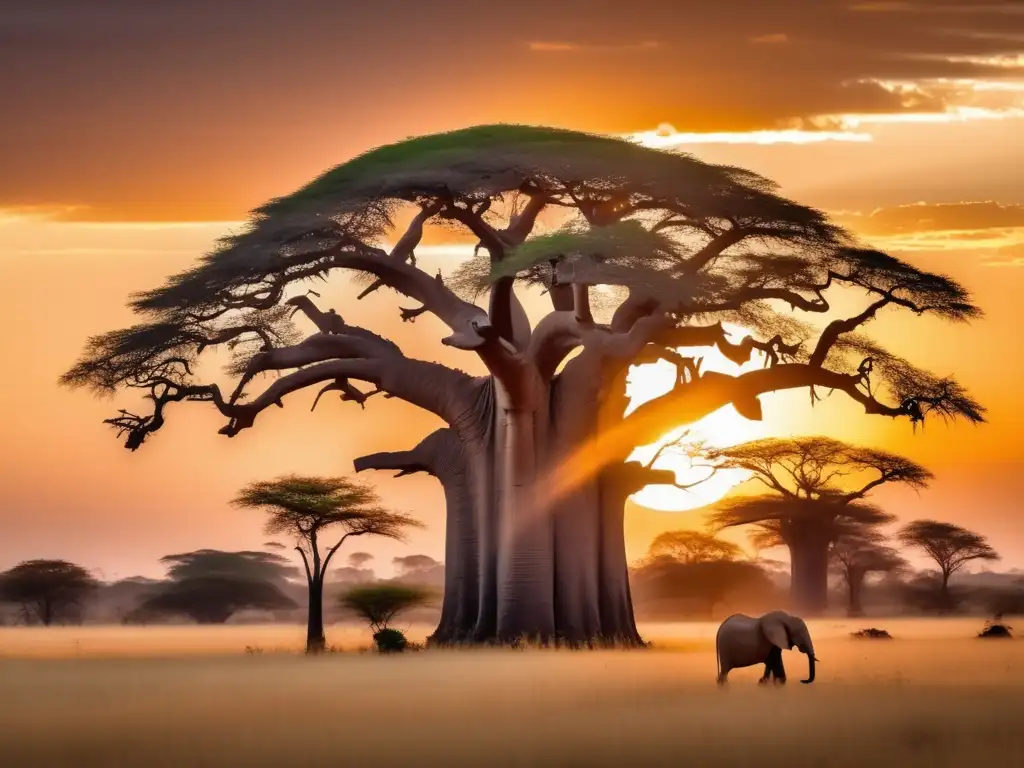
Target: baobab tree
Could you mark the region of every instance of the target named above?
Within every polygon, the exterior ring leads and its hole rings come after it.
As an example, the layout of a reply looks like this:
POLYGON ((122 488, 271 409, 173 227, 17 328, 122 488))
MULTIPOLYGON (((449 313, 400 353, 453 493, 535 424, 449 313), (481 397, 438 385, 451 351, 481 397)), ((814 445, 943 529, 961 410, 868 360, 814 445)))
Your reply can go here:
POLYGON ((940 572, 939 599, 941 608, 947 609, 953 606, 949 590, 949 581, 951 576, 963 568, 967 563, 977 560, 993 561, 999 559, 999 555, 983 535, 953 524, 928 519, 914 520, 899 530, 898 536, 905 545, 920 549, 935 562, 940 572))
POLYGON ((907 566, 907 562, 896 549, 885 544, 886 538, 875 526, 865 525, 854 525, 841 532, 833 544, 831 550, 832 570, 840 576, 846 588, 848 601, 847 612, 850 617, 863 616, 862 594, 864 581, 869 574, 898 572, 907 566))
POLYGON ((94 338, 62 381, 108 393, 126 388, 142 391, 151 406, 145 414, 124 410, 108 421, 134 451, 161 428, 176 402, 204 402, 226 418, 221 434, 237 437, 293 393, 314 386, 364 407, 373 394, 397 398, 433 413, 447 424, 407 451, 362 457, 355 468, 431 473, 447 493, 446 590, 435 643, 504 642, 523 637, 642 645, 632 617, 623 532, 624 501, 646 485, 672 482, 673 474, 626 460, 634 449, 730 404, 748 419, 761 418, 761 394, 795 388, 843 393, 869 413, 920 421, 934 415, 982 421, 982 409, 954 379, 920 370, 859 333, 863 325, 882 312, 900 310, 961 322, 979 315, 967 290, 950 277, 926 272, 860 244, 820 212, 781 197, 772 183, 752 173, 612 138, 550 128, 502 125, 471 128, 383 146, 335 167, 300 189, 255 209, 248 229, 226 238, 195 266, 131 300, 140 324, 94 338), (341 313, 319 307, 301 284, 345 271, 364 281, 363 298, 391 288, 415 303, 400 310, 404 321, 431 314, 451 330, 440 343, 466 353, 483 376, 407 356, 396 344, 353 323, 349 306, 341 313), (477 255, 447 276, 426 274, 415 261, 425 230, 456 227, 478 243, 477 255), (668 359, 679 373, 673 390, 626 413, 626 377, 630 365, 668 359), (820 333, 792 318, 789 309, 810 317, 830 310, 830 291, 848 287, 869 298, 862 312, 827 323, 820 333), (737 364, 758 356, 766 367, 735 376, 708 371, 676 349, 714 346, 737 364), (199 356, 217 345, 232 345, 231 390, 200 377, 199 356), (532 328, 516 290, 543 292, 552 310, 532 328), (266 373, 282 374, 260 392, 249 391, 266 373), (292 315, 304 316, 315 332, 304 338, 292 315), (724 322, 741 325, 750 335, 734 339, 724 322))
POLYGON ((709 458, 723 467, 744 469, 752 473, 750 481, 767 487, 767 493, 727 498, 709 515, 709 522, 718 529, 747 525, 755 526, 754 543, 760 547, 785 546, 789 549, 791 564, 791 596, 801 611, 818 612, 827 608, 829 555, 830 547, 851 525, 870 526, 891 522, 893 517, 863 499, 882 484, 900 483, 918 489, 924 488, 933 476, 928 470, 912 461, 885 451, 854 446, 825 436, 790 439, 768 438, 709 452, 709 458), (844 491, 841 482, 855 487, 844 491))
POLYGON ((326 648, 326 641, 323 623, 323 603, 324 583, 328 568, 334 555, 350 537, 373 535, 402 540, 408 527, 422 527, 422 523, 406 515, 388 510, 382 506, 375 490, 367 484, 343 477, 327 478, 288 475, 269 481, 255 482, 243 488, 233 503, 240 507, 257 509, 268 515, 264 531, 269 535, 290 535, 295 541, 295 549, 302 559, 308 590, 307 632, 306 653, 320 653, 326 648), (341 529, 337 541, 322 552, 321 544, 330 529, 341 529))

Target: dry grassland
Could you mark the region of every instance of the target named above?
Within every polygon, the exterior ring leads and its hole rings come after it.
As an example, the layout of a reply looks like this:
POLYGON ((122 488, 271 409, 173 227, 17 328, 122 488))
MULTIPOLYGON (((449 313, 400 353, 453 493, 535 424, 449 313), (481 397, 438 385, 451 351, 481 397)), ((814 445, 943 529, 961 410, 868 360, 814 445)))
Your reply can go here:
MULTIPOLYGON (((0 629, 0 766, 221 766, 709 766, 805 767, 1007 766, 1024 764, 1024 642, 973 640, 979 622, 875 621, 898 638, 890 642, 850 640, 848 623, 824 621, 810 624, 821 660, 815 685, 797 683, 807 672, 802 655, 784 653, 791 683, 775 690, 756 686, 760 669, 735 670, 726 689, 715 686, 714 624, 647 626, 655 649, 637 652, 497 651, 431 651, 390 658, 352 651, 311 659, 292 653, 302 635, 296 627, 0 629), (265 652, 246 656, 244 646, 260 646, 265 652)), ((356 629, 333 628, 330 639, 352 649, 369 639, 356 629)))

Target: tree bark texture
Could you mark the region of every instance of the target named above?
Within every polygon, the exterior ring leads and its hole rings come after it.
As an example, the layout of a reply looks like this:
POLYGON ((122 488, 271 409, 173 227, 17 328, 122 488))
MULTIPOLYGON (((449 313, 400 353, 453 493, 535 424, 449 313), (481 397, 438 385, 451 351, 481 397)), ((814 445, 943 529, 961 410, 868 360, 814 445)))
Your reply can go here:
POLYGON ((524 642, 578 646, 612 645, 643 646, 634 621, 625 551, 623 520, 626 499, 657 475, 635 464, 606 466, 564 491, 548 492, 558 479, 558 468, 597 435, 602 427, 601 358, 570 361, 563 372, 549 380, 529 370, 520 386, 507 387, 494 377, 476 378, 453 425, 437 430, 410 451, 376 454, 355 460, 356 471, 396 469, 401 474, 422 471, 436 476, 444 487, 446 502, 446 570, 441 619, 429 642, 436 645, 475 643, 517 644, 524 642))

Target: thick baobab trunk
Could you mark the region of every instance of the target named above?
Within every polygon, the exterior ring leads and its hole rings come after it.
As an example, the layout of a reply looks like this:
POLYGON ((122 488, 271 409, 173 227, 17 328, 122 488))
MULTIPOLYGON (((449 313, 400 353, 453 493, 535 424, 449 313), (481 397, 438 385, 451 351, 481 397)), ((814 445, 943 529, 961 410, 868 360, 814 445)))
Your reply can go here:
POLYGON ((323 579, 311 579, 308 583, 307 637, 306 644, 306 653, 315 654, 323 652, 326 646, 326 641, 323 623, 323 579))
POLYGON ((449 419, 450 427, 434 433, 412 451, 368 456, 356 461, 356 469, 398 469, 405 472, 426 471, 440 478, 446 494, 446 585, 441 619, 432 644, 550 642, 578 645, 610 644, 643 645, 633 619, 622 519, 626 498, 648 482, 667 479, 636 465, 597 466, 564 484, 560 468, 571 459, 577 463, 600 432, 621 422, 626 403, 623 392, 610 399, 607 390, 624 390, 625 365, 620 364, 607 377, 601 354, 581 355, 556 376, 551 358, 542 363, 530 354, 530 328, 513 295, 511 321, 504 337, 520 358, 499 376, 477 379, 449 419))
POLYGON ((356 460, 355 469, 396 469, 401 474, 423 471, 439 477, 446 497, 445 589, 440 621, 429 642, 436 645, 510 643, 526 640, 583 645, 643 645, 633 617, 624 541, 623 518, 626 498, 648 480, 665 480, 636 465, 608 468, 553 500, 543 494, 546 472, 592 437, 597 410, 575 391, 569 393, 573 407, 589 413, 589 420, 573 421, 556 396, 537 410, 522 412, 504 408, 503 395, 491 379, 482 379, 463 419, 449 428, 438 430, 411 451, 377 454, 356 460))
POLYGON ((808 614, 824 613, 828 605, 828 588, 829 538, 815 532, 793 533, 788 543, 791 559, 791 597, 797 609, 808 614))

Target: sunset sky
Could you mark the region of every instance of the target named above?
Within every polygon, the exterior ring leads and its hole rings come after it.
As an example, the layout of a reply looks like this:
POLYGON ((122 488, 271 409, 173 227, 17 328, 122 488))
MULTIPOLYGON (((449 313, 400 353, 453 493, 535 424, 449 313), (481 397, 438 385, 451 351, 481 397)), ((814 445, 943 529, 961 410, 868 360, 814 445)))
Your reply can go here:
MULTIPOLYGON (((133 323, 125 299, 189 265, 265 199, 288 193, 326 168, 374 146, 413 135, 493 122, 536 123, 633 137, 651 146, 679 148, 708 161, 746 166, 779 182, 785 195, 825 210, 870 242, 926 269, 951 274, 973 290, 987 317, 967 327, 892 311, 872 323, 870 333, 926 369, 955 375, 990 409, 987 426, 928 424, 914 432, 908 423, 864 416, 838 396, 811 409, 806 392, 766 397, 764 431, 776 434, 826 434, 905 453, 932 468, 938 479, 922 494, 892 489, 875 497, 903 520, 926 516, 957 522, 987 535, 1005 559, 997 568, 1024 567, 1024 447, 1021 396, 1024 350, 1019 339, 1024 297, 1024 2, 765 0, 502 3, 269 1, 6 0, 0 13, 0 319, 5 379, 0 385, 0 569, 31 557, 64 557, 94 568, 106 578, 160 574, 159 555, 203 547, 258 548, 265 539, 258 516, 229 508, 228 500, 243 483, 283 473, 341 474, 364 452, 409 448, 435 426, 435 418, 396 400, 370 400, 365 411, 333 399, 311 414, 304 394, 231 441, 216 433, 224 421, 211 407, 176 407, 165 428, 133 454, 101 422, 119 405, 57 387, 57 377, 76 359, 87 336, 133 323)), ((339 274, 322 299, 418 355, 469 368, 464 353, 441 347, 442 325, 428 316, 413 325, 399 322, 393 295, 353 304, 353 289, 339 274)), ((429 523, 406 544, 360 542, 386 574, 396 554, 443 554, 443 497, 435 479, 375 474, 385 500, 429 523)), ((626 515, 629 556, 640 556, 656 532, 700 524, 700 515, 631 508, 626 515)), ((467 250, 435 242, 420 258, 425 270, 451 270, 467 250)))

